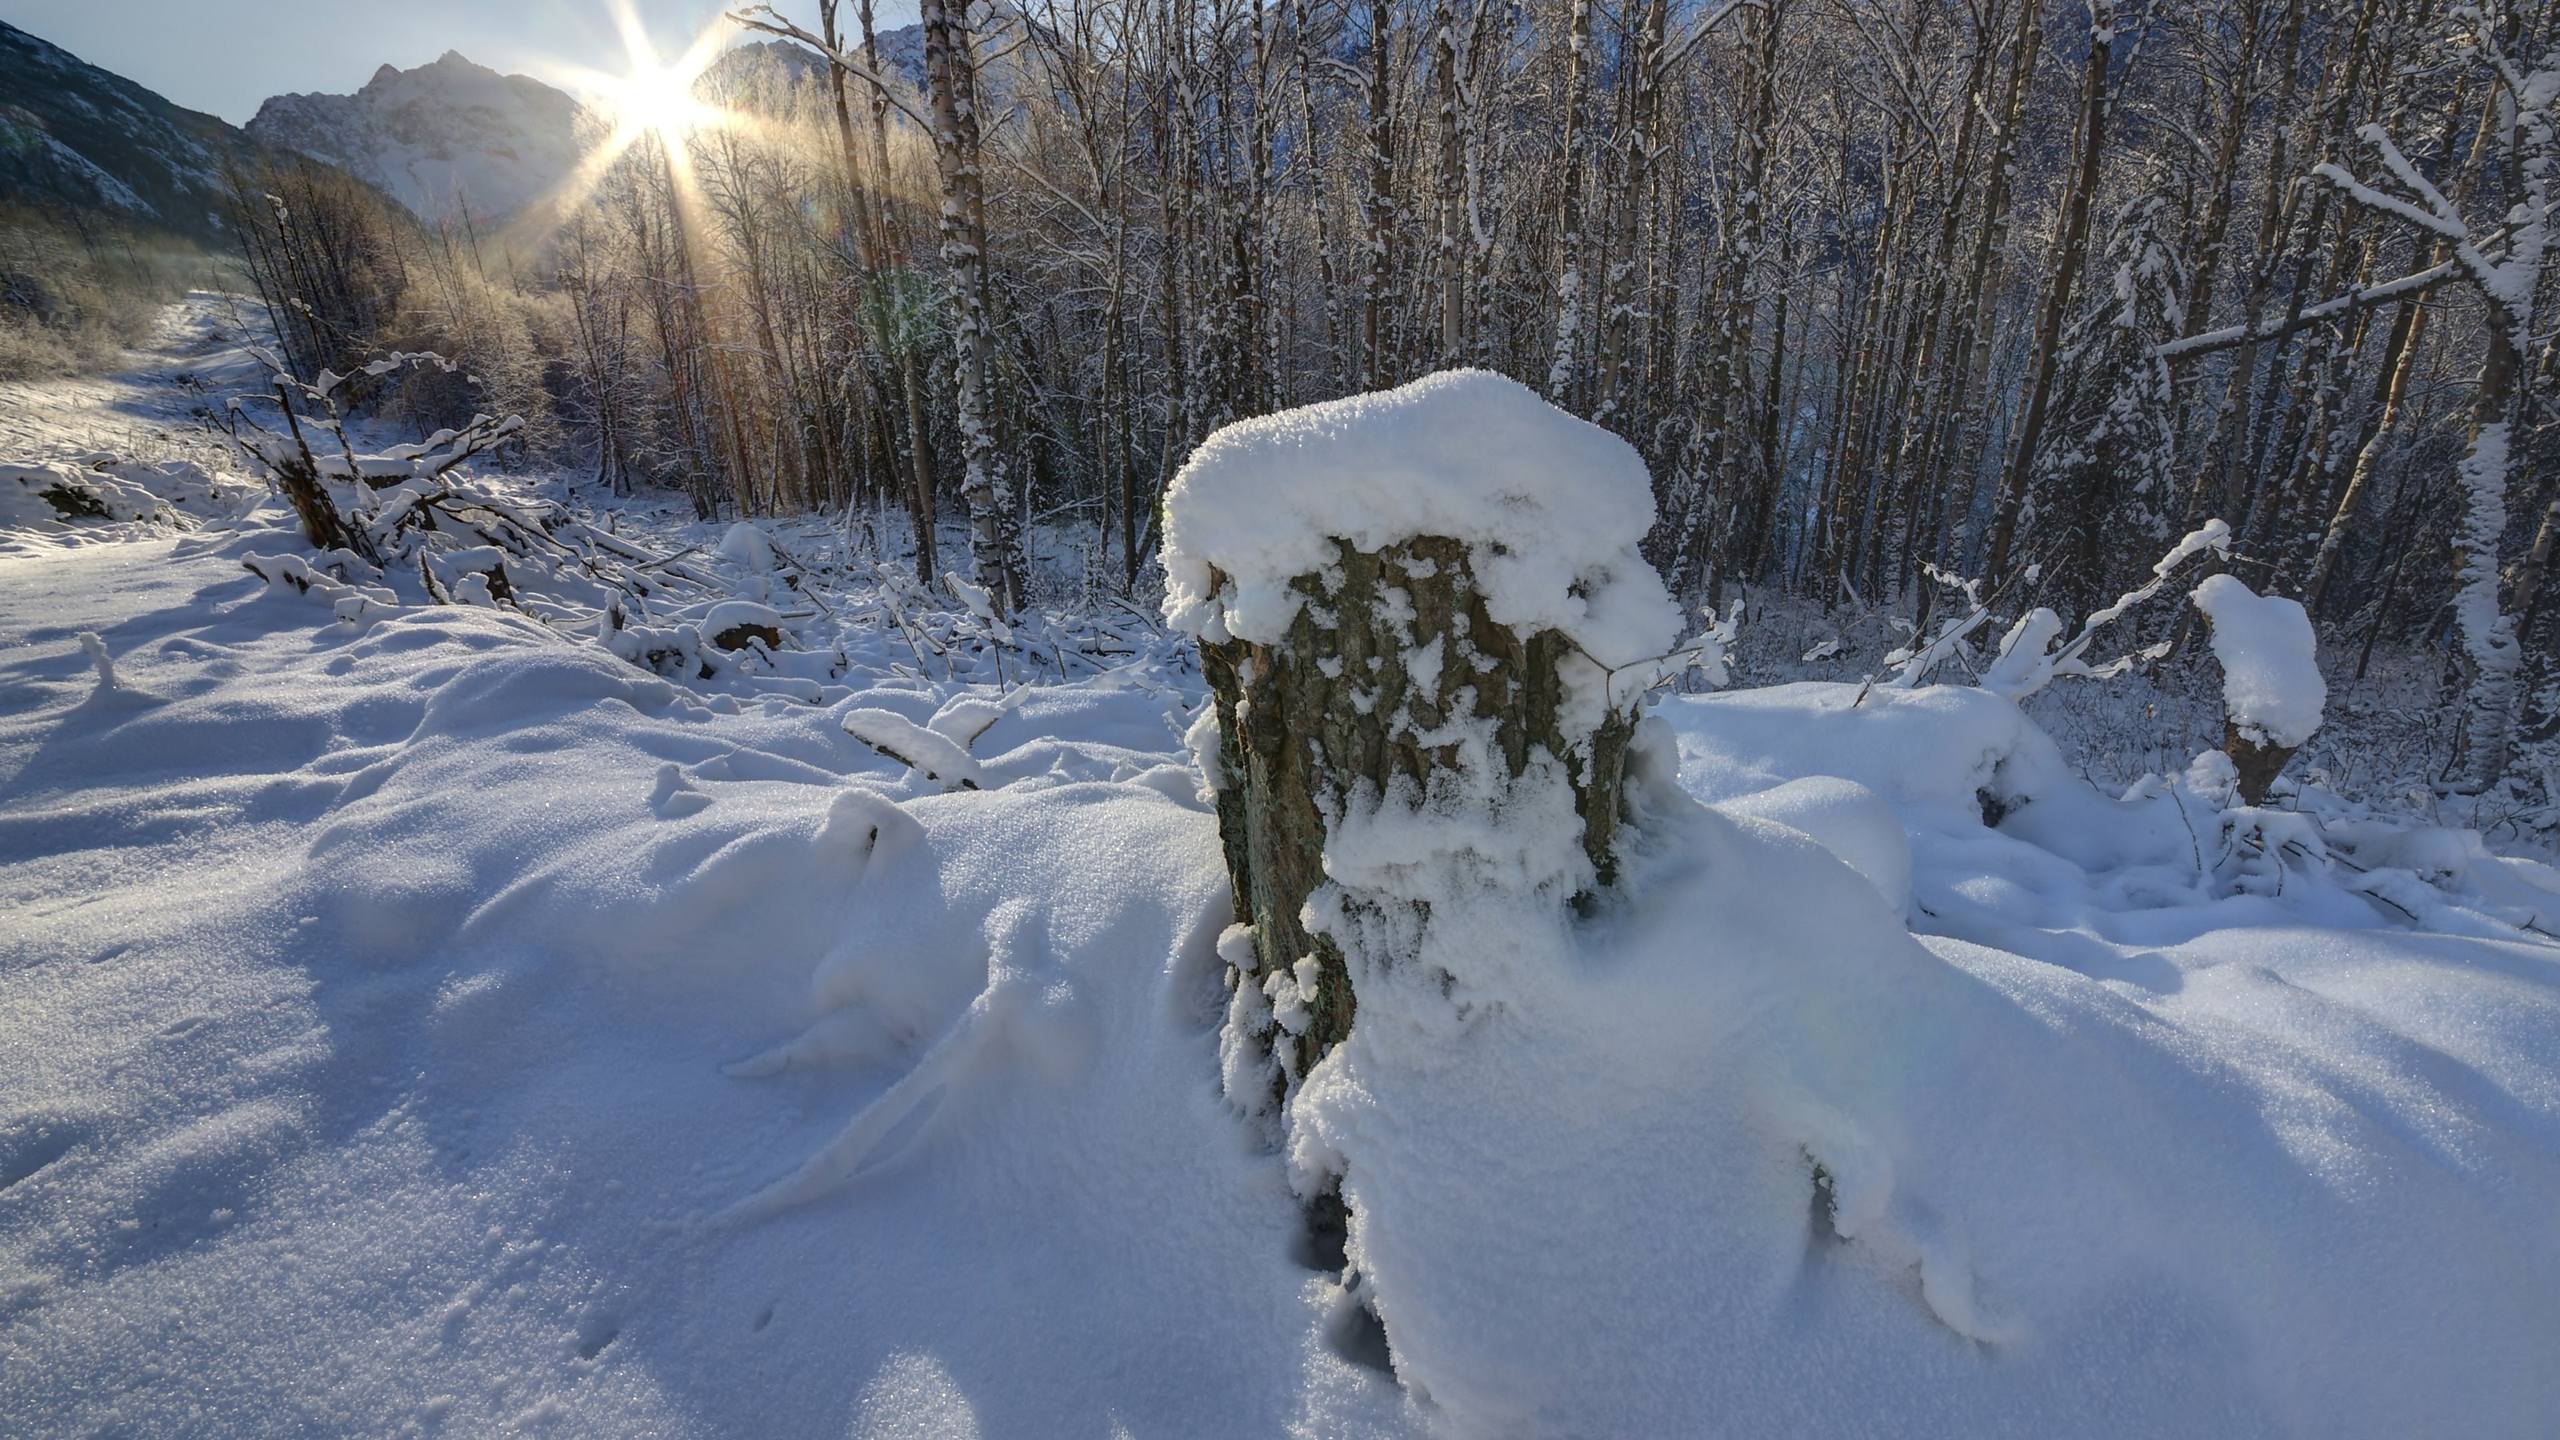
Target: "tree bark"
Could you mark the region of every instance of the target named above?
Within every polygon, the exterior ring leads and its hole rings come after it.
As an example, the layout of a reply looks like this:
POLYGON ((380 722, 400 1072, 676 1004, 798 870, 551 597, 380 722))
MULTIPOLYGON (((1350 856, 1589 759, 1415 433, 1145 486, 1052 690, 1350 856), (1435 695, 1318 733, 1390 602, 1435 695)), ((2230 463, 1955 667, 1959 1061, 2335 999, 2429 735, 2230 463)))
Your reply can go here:
POLYGON ((957 356, 956 406, 964 457, 963 498, 968 510, 973 578, 1008 615, 1024 603, 1021 547, 1013 488, 997 443, 991 391, 995 368, 985 249, 987 236, 973 47, 963 0, 922 0, 921 9, 938 176, 942 193, 941 252, 949 271, 957 356))
POLYGON ((2049 416, 2063 320, 2068 311, 2071 292, 2085 264, 2092 210, 2104 140, 2107 72, 2113 37, 2114 8, 2112 0, 2092 0, 2090 41, 2083 82, 2079 162, 2065 201, 2062 233, 2057 237, 2055 270, 2038 322, 2033 372, 2016 450, 2005 475, 1996 504, 1990 546, 1982 573, 1996 587, 2006 579, 2021 506, 2049 416))
POLYGON ((1584 745, 1564 721, 1568 690, 1560 671, 1573 645, 1554 630, 1524 638, 1490 618, 1462 542, 1424 536, 1369 554, 1343 547, 1335 570, 1296 582, 1309 601, 1277 647, 1232 640, 1200 647, 1220 729, 1218 819, 1239 922, 1253 927, 1252 971, 1232 970, 1232 985, 1262 985, 1282 975, 1313 994, 1295 1030, 1274 1021, 1250 1041, 1271 1048, 1282 1087, 1292 1086, 1349 1033, 1357 1007, 1350 971, 1330 936, 1310 933, 1302 919, 1308 899, 1324 884, 1328 818, 1406 783, 1420 790, 1457 762, 1456 746, 1427 744, 1417 736, 1461 719, 1493 722, 1500 755, 1512 779, 1525 774, 1538 754, 1566 757, 1586 851, 1602 884, 1610 883, 1633 713, 1613 713, 1584 745), (1462 685, 1414 673, 1406 657, 1436 645, 1442 655, 1482 657, 1462 685), (1380 618, 1389 586, 1406 593, 1414 619, 1402 626, 1380 618))

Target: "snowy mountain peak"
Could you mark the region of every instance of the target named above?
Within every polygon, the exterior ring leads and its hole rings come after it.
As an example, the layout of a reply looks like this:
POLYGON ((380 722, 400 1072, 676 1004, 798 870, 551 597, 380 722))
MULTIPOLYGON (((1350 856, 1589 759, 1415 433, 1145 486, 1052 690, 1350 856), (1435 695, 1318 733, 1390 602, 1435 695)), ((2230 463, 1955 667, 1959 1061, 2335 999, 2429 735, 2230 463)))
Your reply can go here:
POLYGON ((578 103, 561 91, 528 76, 501 74, 451 49, 430 63, 405 70, 384 64, 355 95, 289 94, 268 99, 247 129, 260 140, 340 166, 389 193, 422 218, 437 220, 468 211, 475 220, 501 218, 548 194, 572 172, 580 155, 578 103))

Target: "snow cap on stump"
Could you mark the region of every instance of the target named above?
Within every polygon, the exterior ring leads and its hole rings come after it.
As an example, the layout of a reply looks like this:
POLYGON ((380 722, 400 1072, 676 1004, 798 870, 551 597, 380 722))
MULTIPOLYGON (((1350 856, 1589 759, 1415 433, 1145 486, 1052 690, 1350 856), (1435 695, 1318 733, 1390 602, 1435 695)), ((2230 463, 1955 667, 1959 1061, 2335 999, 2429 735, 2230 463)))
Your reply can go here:
POLYGON ((1332 566, 1337 540, 1366 553, 1426 535, 1465 543, 1491 619, 1523 635, 1551 629, 1567 636, 1597 663, 1612 668, 1666 653, 1678 642, 1679 616, 1659 578, 1636 550, 1655 518, 1650 481, 1640 456, 1618 436, 1551 406, 1524 385, 1488 371, 1444 371, 1395 389, 1308 406, 1229 425, 1199 447, 1173 483, 1165 506, 1166 616, 1174 627, 1207 642, 1280 643, 1308 597, 1291 582, 1332 566))
POLYGON ((2210 620, 2210 643, 2223 672, 2227 719, 2252 742, 2292 750, 2306 743, 2320 726, 2326 699, 2325 682, 2318 665, 2316 633, 2302 604, 2288 598, 2258 595, 2229 573, 2210 576, 2193 590, 2191 600, 2210 620))

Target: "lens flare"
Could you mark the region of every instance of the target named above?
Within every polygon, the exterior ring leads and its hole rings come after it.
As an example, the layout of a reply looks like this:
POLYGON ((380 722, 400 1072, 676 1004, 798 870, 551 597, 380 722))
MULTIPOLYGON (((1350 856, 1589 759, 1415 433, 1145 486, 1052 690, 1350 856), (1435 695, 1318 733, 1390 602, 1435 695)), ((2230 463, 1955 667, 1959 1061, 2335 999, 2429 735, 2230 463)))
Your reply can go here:
POLYGON ((747 117, 699 97, 696 82, 727 47, 736 30, 725 17, 713 21, 672 58, 663 57, 629 0, 612 0, 613 19, 624 51, 624 64, 618 72, 565 64, 547 66, 545 78, 576 94, 606 126, 598 140, 546 204, 529 207, 529 217, 547 229, 561 222, 589 199, 607 174, 633 147, 653 141, 682 204, 692 186, 691 140, 702 133, 744 124, 747 117))

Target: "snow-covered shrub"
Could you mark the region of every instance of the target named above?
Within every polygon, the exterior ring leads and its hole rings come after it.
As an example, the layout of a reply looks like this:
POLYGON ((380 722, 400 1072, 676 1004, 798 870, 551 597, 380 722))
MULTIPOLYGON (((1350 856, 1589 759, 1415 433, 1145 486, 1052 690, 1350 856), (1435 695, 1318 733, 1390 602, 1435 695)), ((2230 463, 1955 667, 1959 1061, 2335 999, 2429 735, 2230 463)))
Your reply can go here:
POLYGON ((106 522, 137 522, 182 525, 232 514, 253 492, 254 487, 233 475, 212 473, 192 461, 181 459, 146 460, 104 452, 87 452, 50 460, 0 461, 0 530, 47 532, 106 522))
POLYGON ((2064 624, 2054 611, 2040 606, 2020 618, 2005 635, 1993 663, 1981 674, 1980 686, 2020 702, 2059 678, 2107 679, 2167 654, 2165 641, 2094 665, 2084 659, 2099 631, 2159 592, 2178 568, 2205 551, 2227 555, 2231 535, 2227 523, 2214 518, 2186 536, 2153 566, 2149 580, 2087 616, 2076 633, 2063 641, 2064 624))
POLYGON ((160 499, 144 487, 96 470, 62 462, 0 462, 0 528, 27 529, 64 525, 84 520, 148 520, 166 513, 160 499))
POLYGON ((209 282, 223 273, 224 263, 183 240, 122 225, 103 206, 83 210, 75 223, 64 214, 11 203, 0 207, 0 381, 105 370, 128 347, 145 338, 164 304, 198 282, 209 282))
POLYGON ((1668 669, 1683 680, 1692 673, 1707 689, 1720 689, 1732 683, 1732 669, 1748 602, 1737 600, 1730 613, 1720 617, 1712 605, 1701 608, 1701 628, 1685 642, 1671 659, 1668 669))
MULTIPOLYGON (((2227 522, 2212 518, 2184 537, 2153 565, 2149 580, 2088 615, 2067 640, 2063 618, 2049 608, 2037 607, 2020 616, 2005 633, 1990 663, 1977 672, 1977 684, 2014 701, 2022 701, 2058 678, 2107 679, 2165 655, 2168 647, 2161 643, 2093 665, 2085 658, 2101 630, 2158 593, 2176 570, 2201 553, 2228 554, 2231 533, 2227 522)), ((1971 638, 1991 622, 1998 599, 1984 594, 1984 583, 1927 567, 1931 578, 1965 596, 1965 607, 1945 621, 1930 641, 1902 646, 1883 657, 1893 687, 1917 687, 1949 659, 1971 663, 1971 638)), ((2034 566, 2023 577, 2032 584, 2040 575, 2034 566)))
POLYGON ((364 558, 342 550, 319 556, 317 563, 300 555, 250 554, 244 558, 243 566, 266 582, 272 591, 307 596, 330 607, 336 620, 354 627, 400 608, 399 596, 388 587, 359 578, 373 569, 364 558))
POLYGON ((481 274, 455 246, 429 246, 418 284, 407 291, 375 342, 390 352, 433 352, 453 359, 455 367, 411 366, 385 377, 384 392, 367 407, 371 413, 423 429, 460 428, 483 409, 521 418, 523 426, 493 453, 511 466, 528 455, 545 456, 561 452, 565 437, 544 378, 547 365, 569 348, 566 298, 501 284, 481 274))
MULTIPOLYGON (((318 553, 313 558, 250 555, 247 566, 276 588, 323 597, 345 621, 360 621, 404 603, 493 607, 511 610, 672 679, 814 703, 847 664, 840 649, 798 652, 785 614, 761 598, 739 598, 722 577, 577 518, 557 503, 528 497, 501 479, 471 474, 465 464, 521 430, 519 419, 484 416, 416 442, 359 450, 337 405, 348 377, 326 372, 310 383, 275 368, 281 431, 250 423, 234 428, 235 442, 291 496, 318 553)), ((751 525, 723 554, 747 572, 740 578, 757 597, 794 595, 793 562, 751 525)), ((450 368, 440 356, 397 355, 370 363, 359 373, 377 376, 410 367, 450 368)))
MULTIPOLYGON (((1888 684, 1898 688, 1913 688, 1926 683, 1937 668, 1948 661, 1969 653, 1972 636, 1992 620, 1993 599, 1985 596, 1983 580, 1956 575, 1924 562, 1922 568, 1928 580, 1961 594, 1965 605, 1942 624, 1936 634, 1923 643, 1915 633, 1911 643, 1896 647, 1882 658, 1889 677, 1888 684)), ((2038 574, 2032 565, 2025 574, 2030 581, 2038 574)))

